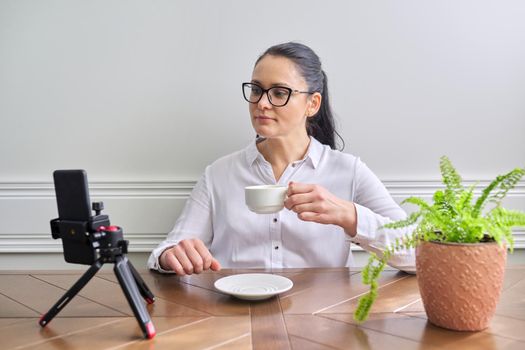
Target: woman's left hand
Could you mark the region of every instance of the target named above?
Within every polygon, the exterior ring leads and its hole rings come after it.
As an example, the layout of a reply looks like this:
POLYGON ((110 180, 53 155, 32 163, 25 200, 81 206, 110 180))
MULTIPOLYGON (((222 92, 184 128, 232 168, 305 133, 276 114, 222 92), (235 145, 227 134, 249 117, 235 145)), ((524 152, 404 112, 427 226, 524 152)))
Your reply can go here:
POLYGON ((295 212, 298 214, 299 219, 324 224, 332 224, 340 226, 349 234, 353 236, 356 232, 357 216, 355 207, 352 202, 338 198, 323 187, 319 185, 289 182, 287 194, 288 198, 284 202, 286 208, 295 212))

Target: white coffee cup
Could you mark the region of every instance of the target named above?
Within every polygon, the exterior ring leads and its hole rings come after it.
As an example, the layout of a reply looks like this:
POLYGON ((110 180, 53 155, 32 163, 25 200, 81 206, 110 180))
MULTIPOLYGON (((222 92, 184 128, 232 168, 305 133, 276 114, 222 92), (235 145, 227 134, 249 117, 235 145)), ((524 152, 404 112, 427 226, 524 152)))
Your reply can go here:
POLYGON ((279 185, 261 185, 257 186, 251 186, 245 187, 245 202, 249 209, 254 212, 260 214, 265 214, 278 212, 284 208, 284 201, 286 197, 287 187, 279 185))

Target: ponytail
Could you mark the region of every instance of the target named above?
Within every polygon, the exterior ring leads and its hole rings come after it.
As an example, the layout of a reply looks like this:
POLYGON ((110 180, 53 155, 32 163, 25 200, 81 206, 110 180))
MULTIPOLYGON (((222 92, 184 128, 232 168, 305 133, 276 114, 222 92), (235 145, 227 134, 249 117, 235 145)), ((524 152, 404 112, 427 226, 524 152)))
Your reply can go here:
POLYGON ((322 97, 320 109, 318 111, 315 115, 307 119, 307 130, 308 134, 316 139, 323 144, 329 145, 331 149, 336 149, 335 135, 337 135, 342 142, 342 146, 340 150, 344 150, 344 140, 337 132, 335 128, 334 118, 332 112, 329 100, 328 85, 327 77, 325 72, 321 70, 323 79, 321 95, 322 97))

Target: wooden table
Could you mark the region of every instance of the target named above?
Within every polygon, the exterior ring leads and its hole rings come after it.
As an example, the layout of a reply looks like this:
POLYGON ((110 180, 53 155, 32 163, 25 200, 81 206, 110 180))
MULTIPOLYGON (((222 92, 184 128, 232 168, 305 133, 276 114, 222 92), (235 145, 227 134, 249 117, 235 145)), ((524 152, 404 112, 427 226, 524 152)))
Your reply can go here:
POLYGON ((390 270, 382 276, 380 293, 370 319, 362 325, 356 325, 352 318, 357 299, 367 289, 361 284, 359 271, 344 269, 299 269, 272 271, 292 279, 295 285, 290 291, 266 301, 252 302, 241 301, 220 293, 213 289, 214 281, 226 275, 254 271, 224 270, 219 273, 206 273, 183 278, 144 271, 142 276, 157 298, 156 303, 148 307, 158 334, 153 340, 142 340, 140 330, 112 271, 100 272, 46 328, 39 327, 38 320, 79 277, 79 272, 36 271, 32 272, 0 272, 0 348, 77 349, 282 349, 485 349, 525 349, 525 266, 506 270, 504 289, 497 311, 490 328, 482 332, 473 333, 448 331, 428 324, 420 299, 416 277, 390 270))

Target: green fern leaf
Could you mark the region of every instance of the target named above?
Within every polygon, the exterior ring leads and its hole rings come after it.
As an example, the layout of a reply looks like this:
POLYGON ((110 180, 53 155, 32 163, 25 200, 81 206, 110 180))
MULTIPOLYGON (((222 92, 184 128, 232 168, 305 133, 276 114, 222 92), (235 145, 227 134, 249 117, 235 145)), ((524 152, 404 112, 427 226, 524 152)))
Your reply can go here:
POLYGON ((502 176, 503 177, 498 187, 498 191, 489 196, 489 200, 496 203, 497 206, 506 195, 509 190, 515 187, 515 186, 525 174, 525 169, 517 168, 502 176))
POLYGON ((525 173, 525 169, 517 168, 504 175, 497 176, 482 192, 482 194, 475 203, 472 216, 476 217, 480 215, 488 199, 489 200, 495 202, 499 205, 501 201, 506 195, 509 190, 512 189, 525 173), (491 196, 491 192, 497 188, 500 190, 491 196))
POLYGON ((475 187, 478 185, 476 183, 468 188, 469 189, 462 192, 461 193, 458 202, 458 208, 457 206, 458 211, 466 211, 472 207, 472 201, 475 187))
POLYGON ((497 225, 501 227, 505 227, 509 228, 516 227, 525 227, 525 212, 510 210, 500 207, 496 207, 491 211, 487 217, 488 218, 497 225))
POLYGON ((416 197, 410 197, 403 200, 401 204, 409 203, 412 204, 419 206, 421 210, 426 211, 432 211, 431 206, 430 204, 429 204, 424 200, 420 198, 416 197))
POLYGON ((401 220, 394 222, 386 224, 382 227, 392 229, 397 229, 407 227, 412 225, 416 223, 418 219, 422 214, 419 210, 418 212, 415 212, 411 213, 407 219, 401 220))
POLYGON ((448 157, 442 156, 440 159, 440 167, 442 178, 447 190, 449 190, 456 194, 463 188, 462 181, 461 177, 452 164, 448 157))

